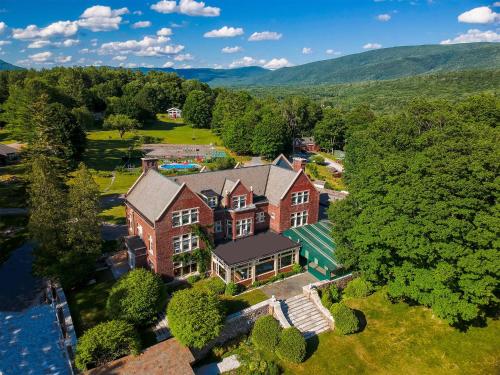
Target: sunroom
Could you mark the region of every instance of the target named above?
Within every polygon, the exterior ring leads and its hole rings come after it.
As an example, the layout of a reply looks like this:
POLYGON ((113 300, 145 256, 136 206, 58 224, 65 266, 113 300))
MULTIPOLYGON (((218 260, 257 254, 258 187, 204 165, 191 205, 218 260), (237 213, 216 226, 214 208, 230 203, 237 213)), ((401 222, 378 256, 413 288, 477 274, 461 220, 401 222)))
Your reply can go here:
POLYGON ((212 274, 217 276, 227 283, 232 282, 247 286, 256 281, 262 281, 270 278, 282 272, 289 272, 294 264, 299 263, 299 255, 300 247, 299 243, 278 234, 271 232, 266 232, 252 236, 222 244, 216 247, 212 254, 212 274))

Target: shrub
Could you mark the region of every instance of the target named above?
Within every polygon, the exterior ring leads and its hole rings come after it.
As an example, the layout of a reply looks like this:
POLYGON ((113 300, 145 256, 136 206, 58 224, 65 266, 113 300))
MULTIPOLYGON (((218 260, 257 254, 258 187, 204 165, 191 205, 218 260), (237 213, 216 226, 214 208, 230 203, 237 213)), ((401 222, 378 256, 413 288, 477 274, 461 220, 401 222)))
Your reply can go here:
POLYGON ((224 293, 226 289, 226 284, 218 277, 214 277, 206 279, 200 281, 195 284, 194 285, 195 288, 199 289, 203 289, 207 291, 215 294, 220 295, 224 294, 224 293))
POLYGON ((258 318, 254 325, 251 336, 251 339, 253 343, 257 348, 268 351, 273 351, 278 344, 281 331, 281 328, 278 321, 271 316, 268 315, 258 318))
POLYGON ((292 268, 292 272, 297 273, 303 272, 302 271, 302 266, 301 268, 300 264, 294 263, 296 264, 293 264, 292 268))
POLYGON ((305 359, 306 353, 306 342, 300 331, 294 327, 284 329, 281 333, 280 340, 278 345, 276 349, 276 353, 280 359, 291 362, 296 363, 301 363, 305 359))
POLYGON ((217 295, 203 288, 194 288, 179 291, 174 294, 167 307, 167 314, 170 328, 173 335, 184 345, 200 349, 210 341, 218 336, 223 326, 224 318, 224 313, 223 306, 217 295))
POLYGON ((224 294, 228 296, 232 296, 236 295, 239 291, 239 286, 236 284, 232 282, 227 284, 225 290, 224 294))
POLYGON ((349 307, 342 303, 334 303, 330 309, 331 314, 335 321, 335 330, 339 333, 344 335, 356 332, 359 330, 359 321, 355 314, 349 307))
POLYGON ((186 278, 188 279, 186 279, 188 283, 192 285, 201 279, 201 276, 199 275, 192 275, 188 277, 186 278))
POLYGON ((342 291, 334 284, 330 284, 329 289, 329 293, 333 304, 341 301, 342 295, 342 291))
POLYGON ((324 307, 328 309, 330 309, 331 306, 334 302, 330 293, 330 290, 328 289, 324 289, 322 290, 321 291, 321 302, 324 307))
POLYGON ((373 288, 371 283, 367 281, 362 278, 356 278, 349 282, 344 290, 344 294, 346 297, 363 298, 368 296, 372 292, 373 288))
POLYGON ((114 359, 130 354, 138 355, 140 348, 140 342, 137 334, 133 326, 125 321, 117 320, 101 323, 88 330, 79 338, 76 353, 75 362, 77 367, 83 371, 91 367, 99 366, 114 359))
POLYGON ((117 319, 122 319, 130 322, 136 325, 146 325, 153 322, 158 314, 161 310, 166 299, 166 294, 164 285, 160 277, 145 269, 135 269, 124 276, 115 284, 111 291, 107 301, 107 311, 110 318, 117 319))
POLYGON ((311 161, 317 164, 321 165, 325 164, 325 158, 323 156, 319 155, 315 155, 311 157, 310 160, 311 161))

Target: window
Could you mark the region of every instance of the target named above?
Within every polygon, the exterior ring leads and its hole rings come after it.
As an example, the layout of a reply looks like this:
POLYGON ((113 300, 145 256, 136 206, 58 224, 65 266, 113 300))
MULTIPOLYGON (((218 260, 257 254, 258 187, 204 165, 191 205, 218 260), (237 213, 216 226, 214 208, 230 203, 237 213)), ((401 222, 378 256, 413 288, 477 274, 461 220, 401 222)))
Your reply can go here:
POLYGON ((265 273, 270 272, 274 270, 274 257, 267 257, 269 258, 264 258, 260 260, 259 259, 259 264, 256 265, 255 270, 256 275, 261 275, 265 273))
POLYGON ((260 211, 256 213, 256 221, 257 223, 261 223, 265 221, 265 212, 261 211, 260 211))
POLYGON ((217 207, 218 201, 217 197, 215 196, 211 196, 213 197, 208 197, 207 202, 209 206, 209 207, 213 208, 217 207))
POLYGON ((216 233, 221 233, 222 231, 222 221, 215 221, 214 225, 214 229, 216 233))
POLYGON ((252 278, 252 268, 249 264, 245 264, 245 265, 235 268, 233 272, 233 282, 238 282, 252 278))
POLYGON ((133 229, 133 217, 131 212, 128 216, 129 223, 129 227, 132 232, 133 229))
POLYGON ((296 205, 305 203, 309 202, 309 191, 301 191, 303 192, 298 192, 292 193, 292 205, 296 205))
POLYGON ((292 214, 291 217, 291 227, 297 227, 302 226, 307 224, 308 211, 303 211, 301 212, 297 212, 292 214))
POLYGON ((154 252, 153 247, 153 239, 151 235, 149 235, 149 252, 152 256, 154 252))
POLYGON ((174 262, 174 277, 180 277, 184 276, 197 272, 197 263, 195 262, 190 262, 186 263, 182 262, 174 262))
POLYGON ((279 256, 279 268, 283 268, 289 266, 293 264, 294 256, 294 251, 290 252, 284 253, 279 256))
POLYGON ((241 236, 245 236, 249 234, 251 234, 251 229, 252 219, 241 219, 243 220, 238 220, 236 226, 236 236, 240 237, 241 236))
POLYGON ((143 229, 141 225, 139 224, 138 223, 137 230, 137 235, 142 238, 143 234, 143 229))
POLYGON ((176 254, 193 250, 199 247, 199 241, 198 236, 190 234, 186 234, 179 236, 173 238, 173 242, 174 254, 176 254))
POLYGON ((227 220, 226 225, 226 235, 228 238, 232 238, 233 235, 232 230, 232 220, 227 220))
POLYGON ((246 207, 246 195, 243 195, 239 196, 234 196, 232 199, 232 208, 235 209, 242 208, 246 207))
POLYGON ((218 261, 218 260, 213 258, 213 262, 212 265, 213 269, 218 276, 223 280, 226 281, 225 279, 226 277, 226 270, 223 264, 218 261))
POLYGON ((172 225, 173 227, 177 227, 194 223, 197 223, 199 220, 199 212, 198 208, 194 208, 190 209, 173 212, 172 217, 172 225))

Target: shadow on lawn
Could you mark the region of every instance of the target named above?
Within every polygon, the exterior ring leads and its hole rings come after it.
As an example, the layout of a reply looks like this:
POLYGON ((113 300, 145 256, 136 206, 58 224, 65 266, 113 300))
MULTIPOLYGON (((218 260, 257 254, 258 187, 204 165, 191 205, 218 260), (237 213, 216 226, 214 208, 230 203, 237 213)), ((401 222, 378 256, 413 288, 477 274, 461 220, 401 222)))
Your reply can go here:
POLYGON ((366 316, 365 315, 362 311, 355 309, 353 309, 355 315, 359 322, 359 330, 355 333, 359 333, 362 332, 366 328, 367 324, 366 316))
POLYGON ((303 360, 305 361, 309 359, 317 350, 319 345, 319 339, 317 335, 315 335, 311 337, 306 341, 307 346, 306 347, 306 358, 303 360))
POLYGON ((87 146, 87 150, 85 154, 85 161, 88 167, 93 169, 107 171, 112 171, 118 166, 124 164, 124 160, 128 159, 128 148, 133 145, 134 141, 133 139, 123 139, 117 140, 110 139, 108 140, 88 140, 87 146))

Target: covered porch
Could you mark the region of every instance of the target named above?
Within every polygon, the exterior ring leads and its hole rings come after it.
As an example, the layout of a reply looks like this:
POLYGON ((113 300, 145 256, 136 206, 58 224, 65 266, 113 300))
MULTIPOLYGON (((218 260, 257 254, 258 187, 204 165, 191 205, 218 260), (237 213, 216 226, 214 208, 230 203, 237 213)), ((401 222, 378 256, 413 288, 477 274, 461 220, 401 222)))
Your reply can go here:
POLYGON ((267 232, 218 245, 212 254, 212 274, 218 276, 226 283, 232 282, 246 286, 250 285, 256 281, 262 281, 271 278, 279 273, 291 271, 293 265, 299 262, 300 245, 296 242, 288 238, 272 232, 267 232))

